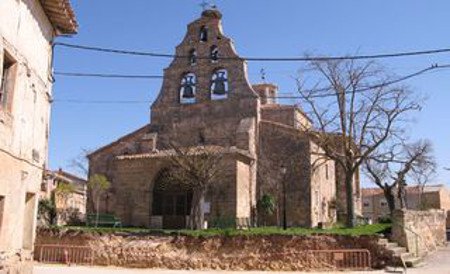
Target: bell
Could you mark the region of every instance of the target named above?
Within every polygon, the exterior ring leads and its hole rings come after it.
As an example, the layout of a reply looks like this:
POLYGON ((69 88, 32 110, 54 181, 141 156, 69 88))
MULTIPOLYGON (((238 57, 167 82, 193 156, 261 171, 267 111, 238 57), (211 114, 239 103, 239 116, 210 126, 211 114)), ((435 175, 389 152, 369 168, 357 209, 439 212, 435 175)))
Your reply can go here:
POLYGON ((194 83, 193 78, 192 76, 188 76, 184 78, 183 91, 182 97, 185 98, 194 98, 195 96, 194 92, 194 88, 193 88, 195 84, 194 83))
POLYGON ((224 73, 219 73, 214 81, 213 94, 218 95, 225 95, 227 91, 225 85, 226 79, 224 73))
POLYGON ((182 96, 184 98, 193 98, 195 97, 192 86, 190 85, 185 85, 184 88, 182 96))

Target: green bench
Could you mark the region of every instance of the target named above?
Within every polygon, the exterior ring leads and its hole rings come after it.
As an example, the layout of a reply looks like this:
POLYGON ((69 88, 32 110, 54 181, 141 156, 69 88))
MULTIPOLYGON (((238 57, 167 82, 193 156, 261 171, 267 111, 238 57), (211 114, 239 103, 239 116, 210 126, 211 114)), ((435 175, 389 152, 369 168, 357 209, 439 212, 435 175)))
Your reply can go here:
POLYGON ((97 218, 97 214, 87 214, 86 221, 86 225, 89 226, 103 226, 110 225, 114 227, 122 227, 122 223, 121 223, 120 219, 111 214, 98 214, 98 221, 97 218))

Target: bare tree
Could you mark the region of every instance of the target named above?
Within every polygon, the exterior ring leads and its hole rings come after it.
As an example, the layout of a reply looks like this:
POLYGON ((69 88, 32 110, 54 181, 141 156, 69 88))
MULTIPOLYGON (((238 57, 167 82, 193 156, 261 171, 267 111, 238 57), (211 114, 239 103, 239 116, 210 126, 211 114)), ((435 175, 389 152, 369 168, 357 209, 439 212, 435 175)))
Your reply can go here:
POLYGON ((435 172, 436 164, 433 156, 431 143, 427 141, 420 141, 410 144, 397 143, 383 146, 366 161, 365 166, 365 170, 367 175, 376 185, 382 189, 388 205, 391 215, 397 206, 396 203, 397 200, 400 208, 405 208, 407 204, 406 199, 405 190, 406 182, 410 181, 416 184, 422 189, 429 179, 431 175, 435 172))
POLYGON ((354 207, 354 193, 353 180, 360 167, 374 152, 380 146, 392 135, 401 134, 401 125, 406 119, 411 111, 419 110, 420 106, 407 88, 396 84, 383 68, 372 62, 360 62, 353 60, 326 60, 322 61, 313 61, 308 64, 312 77, 307 81, 303 79, 297 79, 298 87, 305 111, 313 121, 313 128, 308 130, 318 144, 323 150, 322 156, 333 159, 338 167, 344 172, 346 195, 347 226, 352 227, 356 225, 356 219, 354 207))
POLYGON ((69 165, 78 173, 83 176, 87 177, 89 172, 89 165, 87 156, 90 154, 90 150, 83 148, 80 154, 76 157, 71 160, 69 165))
POLYGON ((224 148, 214 146, 182 147, 172 143, 171 148, 168 153, 168 157, 170 164, 170 171, 166 175, 170 183, 181 184, 193 191, 192 205, 190 215, 190 229, 203 229, 204 217, 203 205, 206 194, 211 184, 220 181, 223 177, 225 168, 223 164, 224 155, 226 152, 224 148))

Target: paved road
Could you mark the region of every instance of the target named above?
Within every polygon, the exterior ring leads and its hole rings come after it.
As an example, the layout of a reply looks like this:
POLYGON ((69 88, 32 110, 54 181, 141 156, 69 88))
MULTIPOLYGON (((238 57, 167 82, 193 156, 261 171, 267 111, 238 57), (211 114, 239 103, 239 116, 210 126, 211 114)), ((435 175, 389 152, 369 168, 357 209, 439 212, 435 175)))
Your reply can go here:
MULTIPOLYGON (((222 271, 194 271, 182 270, 178 271, 172 270, 144 269, 131 269, 99 267, 71 267, 48 265, 36 265, 34 274, 76 274, 80 273, 85 274, 144 274, 142 273, 151 274, 201 274, 240 274, 244 273, 259 274, 285 274, 306 273, 311 274, 318 273, 320 272, 262 272, 258 271, 246 272, 222 271)), ((436 252, 428 257, 424 266, 412 269, 408 269, 407 274, 431 274, 435 273, 442 274, 450 274, 450 244, 446 247, 436 252)), ((353 274, 367 273, 376 274, 387 273, 384 271, 367 271, 365 272, 350 272, 353 274)), ((333 273, 337 273, 341 274, 344 272, 326 272, 326 274, 333 273)))

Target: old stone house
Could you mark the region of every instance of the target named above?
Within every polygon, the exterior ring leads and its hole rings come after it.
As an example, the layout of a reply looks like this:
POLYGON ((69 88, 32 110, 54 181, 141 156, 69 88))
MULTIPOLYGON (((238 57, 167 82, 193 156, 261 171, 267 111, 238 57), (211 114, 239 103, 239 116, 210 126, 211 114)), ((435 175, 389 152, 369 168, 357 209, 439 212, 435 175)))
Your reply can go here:
MULTIPOLYGON (((206 151, 219 151, 224 154, 223 167, 227 175, 216 182, 208 192, 204 206, 210 226, 221 221, 254 223, 259 216, 256 212, 257 202, 265 193, 276 197, 278 208, 277 213, 265 220, 267 225, 280 224, 280 212, 283 207, 282 196, 286 193, 287 226, 299 226, 312 227, 322 223, 330 223, 336 221, 336 189, 342 189, 342 183, 336 180, 338 172, 333 161, 323 160, 320 165, 314 165, 320 148, 304 130, 312 127, 312 122, 298 106, 278 104, 276 99, 278 90, 276 85, 266 83, 251 85, 248 79, 246 61, 240 58, 235 49, 232 40, 224 35, 221 23, 222 14, 216 10, 205 10, 201 17, 188 25, 186 35, 175 51, 176 57, 164 72, 164 80, 158 97, 151 107, 151 123, 89 154, 89 175, 105 174, 111 182, 111 187, 101 200, 100 208, 102 212, 115 214, 125 225, 161 228, 184 228, 190 211, 192 192, 176 185, 161 191, 162 175, 169 167, 168 155, 173 143, 181 147, 197 147, 206 151)), ((88 200, 89 208, 93 208, 93 200, 88 200)))
POLYGON ((28 273, 29 269, 26 263, 30 258, 33 247, 38 199, 41 184, 47 160, 50 109, 52 97, 52 43, 55 37, 62 34, 72 34, 76 32, 77 26, 75 17, 68 0, 0 0, 0 164, 0 273, 4 269, 21 273, 28 273))
MULTIPOLYGON (((405 200, 407 209, 414 210, 443 209, 448 214, 447 221, 447 226, 450 230, 450 191, 445 185, 439 184, 438 185, 412 186, 407 186, 405 190, 406 194, 405 200)), ((362 188, 362 208, 363 216, 369 221, 376 222, 383 218, 389 217, 390 214, 388 205, 382 189, 378 188, 362 188)), ((400 206, 400 202, 397 196, 395 201, 397 209, 400 206)), ((394 189, 394 193, 396 193, 397 189, 394 189)))
POLYGON ((47 171, 44 179, 41 185, 41 191, 39 199, 54 199, 56 208, 57 217, 56 221, 58 225, 62 225, 81 222, 85 219, 87 195, 87 181, 80 177, 60 169, 53 171, 47 171), (70 186, 65 188, 57 188, 62 185, 70 186))

